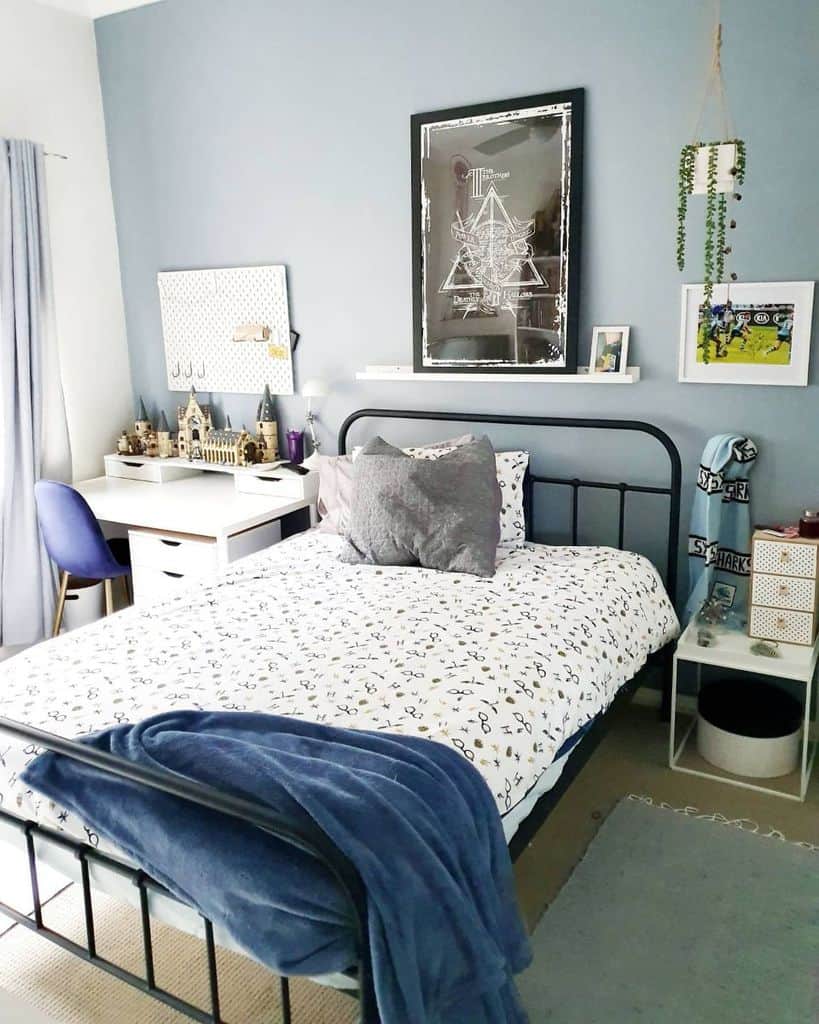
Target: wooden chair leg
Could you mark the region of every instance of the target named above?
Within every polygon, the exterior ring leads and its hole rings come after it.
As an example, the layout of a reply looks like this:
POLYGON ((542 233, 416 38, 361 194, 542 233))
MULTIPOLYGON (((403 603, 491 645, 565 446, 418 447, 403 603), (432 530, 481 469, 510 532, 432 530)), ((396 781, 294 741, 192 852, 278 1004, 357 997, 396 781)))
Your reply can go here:
POLYGON ((129 606, 133 603, 133 599, 131 581, 130 577, 127 574, 122 577, 125 590, 126 600, 129 606))
POLYGON ((110 578, 104 580, 105 604, 105 612, 106 616, 110 615, 114 612, 113 599, 113 590, 112 581, 110 578))
POLYGON ((66 571, 61 571, 57 602, 56 607, 52 633, 52 638, 59 635, 62 623, 69 579, 69 573, 66 571))

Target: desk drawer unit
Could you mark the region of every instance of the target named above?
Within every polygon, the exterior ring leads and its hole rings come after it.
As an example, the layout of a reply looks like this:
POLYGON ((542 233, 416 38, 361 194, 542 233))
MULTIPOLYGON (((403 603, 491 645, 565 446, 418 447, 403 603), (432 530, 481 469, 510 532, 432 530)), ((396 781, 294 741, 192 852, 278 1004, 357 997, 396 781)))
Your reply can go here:
POLYGON ((753 539, 752 571, 749 618, 749 635, 755 638, 802 645, 813 645, 817 632, 817 578, 819 574, 819 542, 800 538, 794 539, 771 540, 770 535, 757 532, 753 539))
POLYGON ((221 543, 211 540, 182 534, 166 533, 144 530, 130 530, 129 537, 131 552, 134 599, 135 604, 155 603, 174 596, 183 585, 206 580, 229 563, 273 545, 281 540, 281 524, 277 519, 231 536, 221 543))
POLYGON ((157 483, 161 483, 190 477, 196 470, 176 465, 167 465, 166 460, 137 458, 131 459, 119 456, 106 456, 104 461, 105 467, 105 475, 110 478, 136 480, 157 483))
POLYGON ((133 530, 129 535, 132 564, 192 576, 201 577, 215 572, 218 565, 216 542, 169 533, 164 534, 133 530))
POLYGON ((218 555, 216 542, 174 534, 161 534, 148 531, 131 530, 129 534, 135 604, 142 605, 163 600, 172 596, 187 582, 203 579, 215 573, 218 567, 218 555))
POLYGON ((269 497, 300 499, 312 503, 318 499, 319 474, 315 472, 303 475, 283 472, 279 474, 274 470, 264 473, 237 473, 235 477, 236 490, 240 493, 262 495, 269 497))

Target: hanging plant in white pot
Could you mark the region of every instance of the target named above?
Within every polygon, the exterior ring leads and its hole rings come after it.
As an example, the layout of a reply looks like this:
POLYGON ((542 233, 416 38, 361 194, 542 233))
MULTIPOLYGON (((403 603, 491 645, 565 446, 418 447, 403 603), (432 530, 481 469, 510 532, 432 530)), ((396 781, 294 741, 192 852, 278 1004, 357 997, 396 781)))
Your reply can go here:
MULTIPOLYGON (((744 183, 746 163, 746 148, 743 139, 733 139, 729 141, 686 144, 681 151, 679 165, 677 224, 677 265, 680 272, 685 268, 686 222, 689 195, 705 194, 704 295, 704 303, 711 304, 714 282, 724 280, 726 258, 733 250, 726 240, 726 229, 736 229, 736 219, 728 216, 728 198, 738 202, 742 197, 735 187, 744 183)), ((731 279, 736 281, 736 274, 732 274, 731 279)))
MULTIPOLYGON (((736 229, 736 220, 728 205, 743 198, 737 187, 744 183, 746 168, 746 146, 744 140, 732 136, 721 66, 722 28, 719 18, 718 2, 711 67, 694 133, 696 139, 709 96, 713 91, 720 106, 723 135, 721 140, 708 142, 696 141, 682 147, 679 162, 676 253, 678 270, 684 270, 686 262, 686 219, 690 195, 705 195, 705 225, 703 267, 703 317, 711 315, 714 284, 726 280, 726 264, 733 247, 727 241, 726 231, 736 229)), ((701 347, 703 362, 710 362, 709 346, 704 337, 701 347)), ((737 274, 732 271, 730 281, 737 281, 737 274)))

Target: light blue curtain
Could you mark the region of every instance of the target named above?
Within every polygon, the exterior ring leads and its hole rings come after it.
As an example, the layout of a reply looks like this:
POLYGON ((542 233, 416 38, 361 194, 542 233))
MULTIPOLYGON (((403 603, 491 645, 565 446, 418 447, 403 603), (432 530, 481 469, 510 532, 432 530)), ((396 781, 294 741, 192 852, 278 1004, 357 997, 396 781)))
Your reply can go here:
POLYGON ((33 643, 48 634, 54 605, 54 574, 39 536, 33 486, 41 476, 66 480, 70 475, 70 459, 55 334, 43 147, 27 141, 0 139, 0 647, 33 643))

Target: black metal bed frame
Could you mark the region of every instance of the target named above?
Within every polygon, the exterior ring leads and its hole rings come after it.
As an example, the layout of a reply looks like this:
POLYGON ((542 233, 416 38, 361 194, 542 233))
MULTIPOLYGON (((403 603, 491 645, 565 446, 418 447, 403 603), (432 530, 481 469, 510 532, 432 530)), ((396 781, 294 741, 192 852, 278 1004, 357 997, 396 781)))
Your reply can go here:
MULTIPOLYGON (((20 831, 25 839, 33 912, 29 915, 0 901, 0 912, 86 962, 96 966, 194 1020, 208 1024, 226 1024, 221 1011, 213 923, 203 917, 210 1009, 202 1008, 160 987, 156 981, 149 895, 153 891, 174 899, 167 889, 141 871, 60 832, 0 808, 0 818, 20 831), (131 972, 100 955, 97 948, 90 867, 94 863, 127 878, 137 887, 144 959, 144 976, 131 972), (86 939, 83 946, 45 925, 38 876, 36 838, 70 850, 79 861, 86 939)), ((151 770, 68 739, 0 717, 0 730, 28 743, 247 822, 315 857, 333 874, 348 902, 358 959, 349 972, 357 984, 356 991, 343 990, 359 999, 360 1024, 378 1024, 368 934, 366 891, 356 868, 320 828, 297 829, 270 809, 168 773, 151 770)), ((681 468, 679 452, 668 434, 652 424, 630 420, 373 409, 361 409, 347 416, 339 431, 338 452, 346 452, 349 429, 361 419, 401 419, 637 432, 655 437, 670 458, 670 485, 662 487, 527 474, 524 489, 527 539, 532 539, 532 514, 535 485, 563 485, 572 490, 571 536, 573 545, 578 541, 578 497, 580 489, 591 488, 619 491, 619 547, 624 546, 626 495, 632 492, 667 496, 669 500, 666 588, 673 601, 676 589, 680 518, 681 468)), ((516 861, 602 739, 609 724, 609 713, 598 717, 574 749, 556 785, 540 799, 518 829, 510 845, 510 855, 516 861)), ((281 1024, 293 1024, 288 977, 280 977, 281 1024)), ((628 700, 640 682, 639 673, 622 688, 614 703, 628 700)), ((658 655, 668 670, 672 651, 670 644, 658 655)), ((669 687, 665 681, 664 706, 669 687)))

